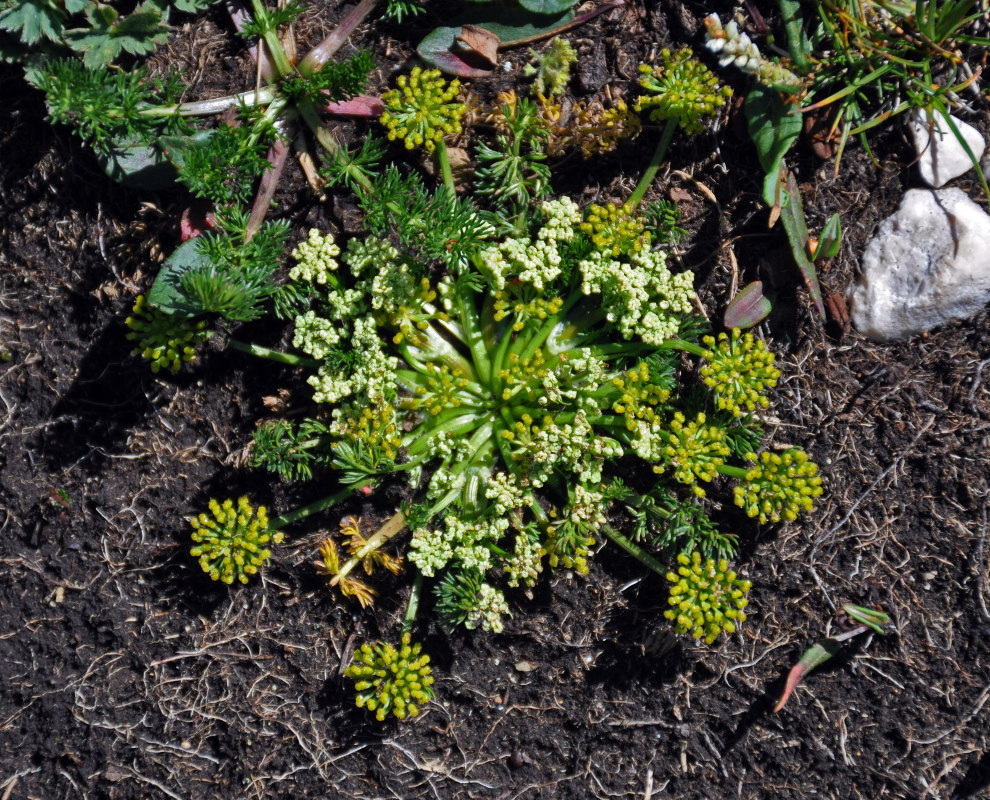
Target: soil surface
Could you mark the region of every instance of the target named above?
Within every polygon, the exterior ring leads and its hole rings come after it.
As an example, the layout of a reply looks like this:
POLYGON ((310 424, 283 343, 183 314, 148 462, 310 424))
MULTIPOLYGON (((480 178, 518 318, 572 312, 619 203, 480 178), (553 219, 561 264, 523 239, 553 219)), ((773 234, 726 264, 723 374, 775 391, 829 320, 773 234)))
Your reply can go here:
MULTIPOLYGON (((252 430, 288 393, 301 392, 298 374, 211 346, 197 365, 175 376, 153 375, 130 351, 123 320, 178 239, 178 218, 190 199, 179 191, 139 193, 109 183, 92 155, 69 131, 46 124, 43 102, 12 67, 2 67, 0 131, 0 636, 0 799, 9 800, 172 798, 841 798, 986 798, 990 779, 990 548, 987 541, 990 470, 990 335, 985 314, 902 343, 879 345, 816 320, 779 226, 768 231, 759 168, 735 110, 712 133, 675 141, 650 196, 678 198, 689 237, 676 258, 697 273, 700 298, 715 321, 736 288, 759 277, 779 294, 775 313, 761 328, 785 373, 774 399, 774 444, 802 445, 822 467, 826 488, 815 513, 792 524, 768 527, 738 517, 739 568, 753 583, 751 615, 739 632, 710 647, 672 634, 663 618, 667 583, 612 547, 596 553, 588 577, 559 571, 527 595, 517 594, 503 634, 454 633, 424 623, 423 638, 435 664, 437 699, 410 723, 379 723, 357 707, 341 669, 357 641, 395 631, 409 587, 399 577, 368 612, 329 593, 311 566, 321 534, 349 513, 376 520, 394 510, 399 490, 388 485, 293 529, 259 580, 234 589, 209 582, 189 556, 188 518, 210 498, 249 492, 280 512, 326 493, 318 487, 290 487, 244 465, 252 430), (848 602, 884 608, 894 620, 888 635, 860 637, 803 682, 781 713, 771 713, 789 668, 814 641, 843 629, 835 610, 848 602)), ((820 269, 826 294, 845 291, 867 239, 916 181, 908 139, 895 122, 870 136, 880 167, 850 144, 838 172, 803 142, 792 159, 813 231, 838 210, 847 234, 840 254, 820 269)), ((634 0, 570 34, 582 57, 571 92, 586 99, 604 88, 633 97, 636 64, 670 45, 702 46, 701 18, 712 9, 731 16, 730 4, 634 0)), ((251 60, 219 10, 178 29, 153 63, 182 69, 195 98, 253 85, 251 60)), ((552 162, 554 189, 587 203, 625 197, 655 146, 657 130, 650 128, 611 155, 586 162, 577 154, 552 162)), ((378 55, 375 92, 406 65, 433 17, 402 26, 364 25, 352 42, 378 55)), ((296 166, 277 203, 299 238, 314 221, 341 228, 347 196, 316 202, 296 166)), ((523 52, 506 51, 495 78, 473 84, 480 98, 522 83, 523 52)), ((339 13, 316 4, 299 29, 306 44, 320 39, 339 13)), ((238 334, 274 344, 284 332, 261 326, 238 334)), ((364 134, 360 123, 340 124, 342 141, 364 134)), ((979 187, 963 178, 956 183, 984 204, 979 187)), ((986 113, 969 120, 987 132, 986 113)))

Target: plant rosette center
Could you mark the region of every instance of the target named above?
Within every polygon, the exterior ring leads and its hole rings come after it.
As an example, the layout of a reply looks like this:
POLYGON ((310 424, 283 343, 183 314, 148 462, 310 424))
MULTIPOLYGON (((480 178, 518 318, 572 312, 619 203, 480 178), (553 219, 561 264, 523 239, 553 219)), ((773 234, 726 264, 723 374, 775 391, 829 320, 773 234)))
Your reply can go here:
POLYGON ((704 497, 703 485, 723 474, 745 480, 750 472, 763 483, 745 490, 748 508, 764 516, 772 497, 751 498, 769 479, 727 462, 736 455, 740 461, 756 446, 740 408, 755 408, 778 375, 762 342, 737 335, 700 345, 691 273, 672 273, 628 208, 593 209, 587 222, 573 200, 545 201, 532 233, 487 242, 455 259, 438 279, 431 264, 381 238, 352 239, 343 247, 316 230, 294 253, 293 282, 309 305, 295 317, 294 345, 321 364, 308 379, 322 412, 326 443, 345 483, 391 473, 407 473, 418 500, 405 514, 413 531, 408 557, 426 578, 439 577, 440 610, 451 622, 498 631, 507 608, 498 583, 500 573, 508 586, 533 585, 545 562, 586 571, 586 555, 612 504, 625 490, 606 473, 620 457, 639 458, 686 496, 704 497), (689 386, 680 364, 685 352, 710 366, 701 385, 689 386), (699 390, 704 393, 704 412, 697 409, 699 390))

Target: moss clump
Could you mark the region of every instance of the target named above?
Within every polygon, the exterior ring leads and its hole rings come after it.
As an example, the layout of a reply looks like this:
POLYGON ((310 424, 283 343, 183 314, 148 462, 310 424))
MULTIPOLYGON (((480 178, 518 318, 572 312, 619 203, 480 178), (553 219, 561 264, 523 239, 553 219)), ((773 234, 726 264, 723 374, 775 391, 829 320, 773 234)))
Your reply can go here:
POLYGON ((427 703, 435 696, 431 687, 434 681, 428 655, 421 653, 421 644, 412 644, 410 633, 404 633, 398 650, 389 643, 364 643, 354 656, 354 662, 344 669, 345 676, 356 680, 355 688, 357 692, 356 705, 374 712, 378 721, 384 721, 389 712, 400 720, 418 715, 420 705, 427 703))
POLYGON ((209 514, 203 513, 189 520, 193 528, 192 540, 197 543, 190 552, 210 578, 230 584, 236 579, 246 584, 250 576, 257 573, 259 568, 267 563, 270 557, 270 550, 265 546, 269 543, 280 543, 283 538, 283 533, 269 531, 266 507, 260 506, 255 510, 247 498, 242 496, 235 502, 228 498, 222 504, 212 498, 209 503, 209 514))
POLYGON ((728 564, 724 559, 717 562, 711 559, 703 559, 697 551, 690 556, 682 553, 677 558, 680 565, 676 573, 672 571, 667 574, 667 579, 673 584, 670 590, 669 604, 674 607, 664 612, 666 618, 675 621, 675 630, 679 633, 689 633, 697 639, 703 639, 706 644, 712 644, 721 632, 732 633, 746 617, 743 610, 748 604, 747 594, 751 587, 750 581, 738 578, 736 572, 728 569, 728 564))

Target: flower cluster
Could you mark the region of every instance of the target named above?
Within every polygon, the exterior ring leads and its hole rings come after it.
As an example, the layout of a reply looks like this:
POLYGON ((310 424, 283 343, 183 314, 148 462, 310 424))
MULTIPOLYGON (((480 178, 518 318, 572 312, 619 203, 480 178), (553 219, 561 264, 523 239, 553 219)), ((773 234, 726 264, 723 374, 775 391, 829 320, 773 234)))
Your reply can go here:
POLYGON ((769 403, 763 392, 768 388, 775 387, 781 373, 774 365, 774 355, 767 350, 764 342, 755 338, 750 331, 743 335, 734 328, 730 336, 722 332, 717 339, 708 335, 702 340, 708 348, 703 357, 709 362, 699 370, 703 380, 713 391, 718 407, 738 417, 755 410, 757 406, 766 407, 769 403))
POLYGON ((149 362, 152 372, 157 373, 163 368, 177 373, 183 364, 194 361, 196 357, 195 346, 207 340, 211 335, 204 321, 193 321, 172 316, 148 305, 144 295, 139 295, 134 304, 131 316, 126 317, 125 324, 130 330, 126 335, 127 339, 136 343, 134 354, 149 362))
POLYGON ((663 63, 654 67, 642 64, 638 67, 641 74, 639 85, 651 94, 637 97, 635 111, 650 110, 650 118, 655 121, 675 120, 686 134, 693 134, 702 131, 705 118, 712 118, 732 94, 730 87, 719 87, 717 79, 704 65, 694 57, 691 49, 686 47, 674 53, 665 48, 661 54, 663 63))
POLYGON ((263 505, 254 510, 247 497, 242 496, 235 502, 227 498, 222 504, 212 498, 209 503, 209 514, 203 513, 189 520, 193 529, 192 540, 197 543, 190 551, 192 556, 199 559, 200 566, 212 579, 231 584, 236 579, 245 584, 270 558, 269 543, 280 543, 283 537, 283 533, 269 530, 267 512, 263 505))
POLYGON ((385 108, 379 121, 388 128, 387 138, 391 141, 402 139, 407 149, 423 146, 429 152, 433 152, 437 142, 442 140, 444 136, 461 133, 461 119, 467 109, 463 103, 453 102, 458 95, 460 84, 456 78, 448 84, 438 69, 424 70, 416 66, 408 76, 400 76, 397 81, 398 88, 384 93, 381 98, 385 108))
POLYGON ((738 578, 737 573, 729 569, 726 560, 703 559, 697 551, 689 557, 682 553, 676 558, 680 565, 676 572, 668 572, 667 579, 672 584, 668 601, 672 608, 664 612, 665 617, 675 622, 675 630, 679 633, 689 633, 697 639, 702 639, 708 644, 712 644, 721 632, 732 633, 746 617, 743 610, 748 604, 747 594, 751 587, 750 581, 738 578))
POLYGON ((418 715, 421 706, 434 698, 432 669, 429 665, 430 657, 421 653, 421 643, 412 643, 410 633, 403 633, 399 650, 389 643, 363 644, 355 654, 353 662, 344 669, 344 675, 356 681, 355 688, 357 692, 356 705, 374 712, 378 721, 383 721, 390 713, 400 720, 418 715))
POLYGON ((737 23, 733 20, 723 27, 718 15, 713 13, 704 19, 707 30, 706 37, 706 48, 718 56, 720 66, 733 65, 745 73, 753 75, 762 84, 793 92, 799 90, 802 82, 800 78, 777 62, 764 58, 747 34, 739 32, 737 23))
MULTIPOLYGON (((666 434, 669 443, 664 452, 671 464, 675 466, 674 477, 680 482, 691 486, 693 492, 700 497, 705 497, 705 491, 695 483, 696 479, 709 482, 715 479, 718 467, 722 465, 731 452, 726 443, 726 432, 723 428, 706 425, 706 417, 704 413, 699 413, 696 419, 685 425, 685 416, 678 410, 670 423, 670 433, 666 434)), ((654 472, 663 473, 664 469, 662 465, 654 466, 654 472)))
POLYGON ((290 269, 289 276, 292 280, 323 285, 327 283, 329 273, 338 270, 336 258, 341 252, 332 235, 328 234, 324 236, 318 229, 311 229, 306 240, 298 245, 291 253, 292 257, 298 261, 297 265, 290 269))
POLYGON ((645 220, 635 214, 635 209, 629 204, 611 203, 604 207, 593 204, 587 209, 587 220, 581 225, 581 229, 589 234, 598 249, 615 257, 641 251, 650 247, 651 237, 645 228, 645 220))
POLYGON ((813 506, 813 500, 821 495, 823 491, 817 465, 810 461, 806 453, 795 447, 781 453, 764 452, 758 457, 753 452, 746 455, 747 460, 757 463, 746 472, 742 482, 734 488, 734 500, 736 505, 744 509, 749 517, 758 517, 761 523, 795 520, 800 511, 810 511, 813 506))

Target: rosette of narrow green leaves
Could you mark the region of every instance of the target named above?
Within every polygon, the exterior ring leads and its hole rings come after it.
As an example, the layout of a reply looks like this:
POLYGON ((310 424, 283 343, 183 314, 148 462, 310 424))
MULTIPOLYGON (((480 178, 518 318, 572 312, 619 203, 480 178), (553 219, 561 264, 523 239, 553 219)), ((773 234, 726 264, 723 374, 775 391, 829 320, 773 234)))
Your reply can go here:
MULTIPOLYGON (((731 452, 726 442, 726 432, 719 427, 706 425, 706 414, 699 413, 696 419, 686 424, 686 417, 678 410, 670 424, 671 431, 667 434, 669 442, 664 453, 674 467, 674 476, 679 482, 690 485, 694 493, 700 497, 705 497, 705 490, 696 484, 696 480, 711 482, 717 475, 717 468, 722 465, 731 452)), ((656 473, 664 472, 664 467, 659 465, 653 468, 656 473)))
POLYGON ((397 81, 399 87, 383 94, 381 99, 385 107, 379 121, 388 128, 388 140, 402 139, 407 150, 422 146, 430 153, 435 149, 435 143, 442 140, 444 136, 460 133, 462 129, 460 121, 466 110, 465 104, 454 102, 461 85, 456 78, 448 84, 438 69, 426 70, 416 66, 408 76, 400 76, 397 81))
POLYGON ((703 380, 712 390, 718 407, 738 417, 755 410, 757 406, 766 407, 769 403, 763 392, 768 388, 775 387, 781 373, 774 365, 774 355, 767 350, 765 343, 748 332, 742 336, 739 329, 733 329, 730 337, 722 332, 717 339, 708 335, 702 340, 708 348, 703 357, 709 362, 699 370, 703 380))
POLYGON ((726 560, 703 559, 698 552, 693 552, 690 557, 682 553, 677 558, 679 566, 676 572, 672 571, 666 575, 671 584, 669 602, 672 607, 663 613, 666 618, 675 622, 675 630, 679 633, 689 633, 697 639, 703 639, 706 644, 712 644, 721 632, 733 633, 746 616, 743 610, 748 604, 747 594, 751 587, 751 581, 738 578, 737 573, 729 569, 726 560))
POLYGON ((127 340, 137 343, 133 353, 150 362, 152 372, 157 373, 163 368, 177 373, 183 364, 194 361, 196 357, 195 346, 209 339, 211 333, 205 330, 206 323, 172 316, 148 305, 144 295, 138 295, 130 315, 124 322, 130 330, 126 335, 127 340))
POLYGON ((641 87, 651 93, 636 98, 635 111, 649 110, 652 121, 676 120, 687 135, 702 131, 704 119, 713 117, 732 94, 730 87, 720 87, 716 78, 707 67, 695 58, 691 49, 686 47, 674 53, 665 48, 661 53, 662 63, 654 67, 644 64, 639 65, 641 87))
POLYGON ((270 550, 265 545, 282 542, 283 536, 282 532, 270 531, 267 511, 264 506, 253 507, 247 497, 242 496, 236 502, 227 498, 222 504, 212 498, 209 503, 209 514, 203 513, 189 520, 193 528, 192 540, 197 543, 190 551, 191 556, 199 559, 200 566, 212 579, 231 584, 236 579, 245 584, 270 559, 270 550))
POLYGON ((355 654, 353 662, 343 670, 347 677, 356 680, 355 688, 357 693, 356 705, 374 712, 378 721, 383 721, 391 713, 400 720, 418 715, 420 706, 433 698, 434 693, 431 687, 434 681, 428 655, 421 653, 421 644, 412 642, 409 632, 402 634, 401 645, 399 650, 389 643, 365 643, 355 654))
POLYGON ((782 519, 793 521, 799 512, 812 510, 814 499, 820 496, 823 491, 817 465, 800 448, 792 448, 781 453, 764 452, 758 457, 753 452, 746 455, 747 460, 756 463, 745 475, 740 484, 734 487, 734 500, 736 505, 744 509, 749 517, 758 517, 761 523, 778 522, 782 519))
POLYGON ((651 237, 645 226, 645 220, 635 214, 635 208, 629 203, 619 204, 611 203, 603 207, 593 204, 588 208, 586 221, 579 227, 589 235, 594 243, 601 252, 608 253, 615 257, 632 252, 639 252, 651 245, 651 237))

